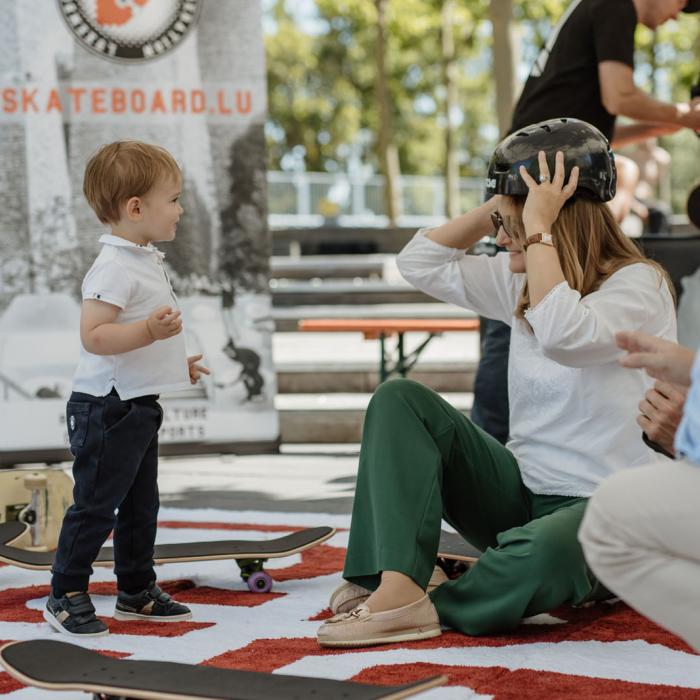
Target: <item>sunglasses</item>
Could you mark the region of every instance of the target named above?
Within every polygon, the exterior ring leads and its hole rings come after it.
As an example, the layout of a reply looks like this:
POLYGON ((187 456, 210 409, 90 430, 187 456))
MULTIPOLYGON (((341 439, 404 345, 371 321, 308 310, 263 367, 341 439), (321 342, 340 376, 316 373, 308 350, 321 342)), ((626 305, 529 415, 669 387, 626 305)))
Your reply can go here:
POLYGON ((509 231, 505 224, 505 222, 500 212, 496 211, 490 214, 491 219, 496 233, 496 235, 501 227, 504 232, 510 239, 514 239, 514 235, 509 231))

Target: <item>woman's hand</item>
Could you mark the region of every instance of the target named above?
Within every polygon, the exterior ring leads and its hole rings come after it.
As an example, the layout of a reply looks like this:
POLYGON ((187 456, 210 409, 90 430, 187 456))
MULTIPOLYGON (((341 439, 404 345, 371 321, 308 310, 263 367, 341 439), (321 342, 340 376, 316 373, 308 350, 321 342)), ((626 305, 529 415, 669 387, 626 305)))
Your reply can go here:
POLYGON ((540 175, 538 184, 527 171, 524 166, 520 166, 519 171, 529 190, 522 216, 526 237, 541 232, 550 232, 565 202, 575 193, 580 169, 576 166, 572 169, 568 183, 564 186, 565 170, 563 152, 557 151, 555 159, 555 172, 552 180, 550 174, 544 150, 540 151, 538 156, 540 175))

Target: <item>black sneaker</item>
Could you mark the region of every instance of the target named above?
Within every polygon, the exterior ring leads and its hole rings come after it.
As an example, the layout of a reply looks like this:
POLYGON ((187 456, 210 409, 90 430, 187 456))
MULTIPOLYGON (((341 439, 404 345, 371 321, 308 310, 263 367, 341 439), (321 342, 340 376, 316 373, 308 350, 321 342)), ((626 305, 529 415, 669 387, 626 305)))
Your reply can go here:
POLYGON ((148 589, 132 595, 119 591, 114 615, 115 619, 122 620, 145 619, 165 622, 186 620, 191 618, 191 612, 189 608, 173 600, 170 595, 162 591, 154 582, 148 589))
POLYGON ((45 620, 54 628, 61 633, 77 637, 95 637, 108 635, 109 631, 106 625, 96 617, 94 607, 89 596, 86 592, 70 593, 58 598, 54 597, 53 592, 51 592, 43 615, 45 620))

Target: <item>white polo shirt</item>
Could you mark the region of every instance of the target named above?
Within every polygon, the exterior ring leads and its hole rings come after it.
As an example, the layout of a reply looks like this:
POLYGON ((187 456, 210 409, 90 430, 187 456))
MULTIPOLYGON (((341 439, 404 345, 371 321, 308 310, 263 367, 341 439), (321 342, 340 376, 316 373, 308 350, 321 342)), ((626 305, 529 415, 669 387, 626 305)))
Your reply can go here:
MULTIPOLYGON (((82 286, 82 300, 95 299, 112 304, 121 308, 115 323, 129 323, 145 320, 156 307, 167 305, 177 309, 177 301, 163 266, 164 254, 152 245, 138 245, 117 236, 105 234, 99 240, 104 246, 85 277, 82 286)), ((88 352, 81 346, 79 362, 73 380, 73 390, 95 396, 106 396, 114 387, 123 400, 146 395, 190 389, 184 332, 173 337, 156 341, 145 347, 114 355, 97 355, 88 352)))

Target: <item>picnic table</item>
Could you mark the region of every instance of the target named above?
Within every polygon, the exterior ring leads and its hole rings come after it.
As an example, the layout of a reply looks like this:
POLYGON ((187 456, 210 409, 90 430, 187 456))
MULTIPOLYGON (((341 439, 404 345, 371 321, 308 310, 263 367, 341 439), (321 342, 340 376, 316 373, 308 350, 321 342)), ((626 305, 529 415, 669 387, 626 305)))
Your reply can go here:
POLYGON ((395 373, 405 377, 417 361, 420 355, 434 337, 445 332, 456 331, 479 331, 479 322, 478 318, 460 319, 403 319, 397 318, 375 319, 341 318, 330 318, 326 319, 301 319, 298 324, 299 330, 313 332, 361 332, 365 339, 378 339, 380 346, 380 361, 379 370, 380 384, 395 373), (428 334, 424 341, 410 352, 406 352, 404 335, 408 332, 424 332, 428 334), (397 335, 396 357, 394 360, 387 348, 386 339, 397 335))

